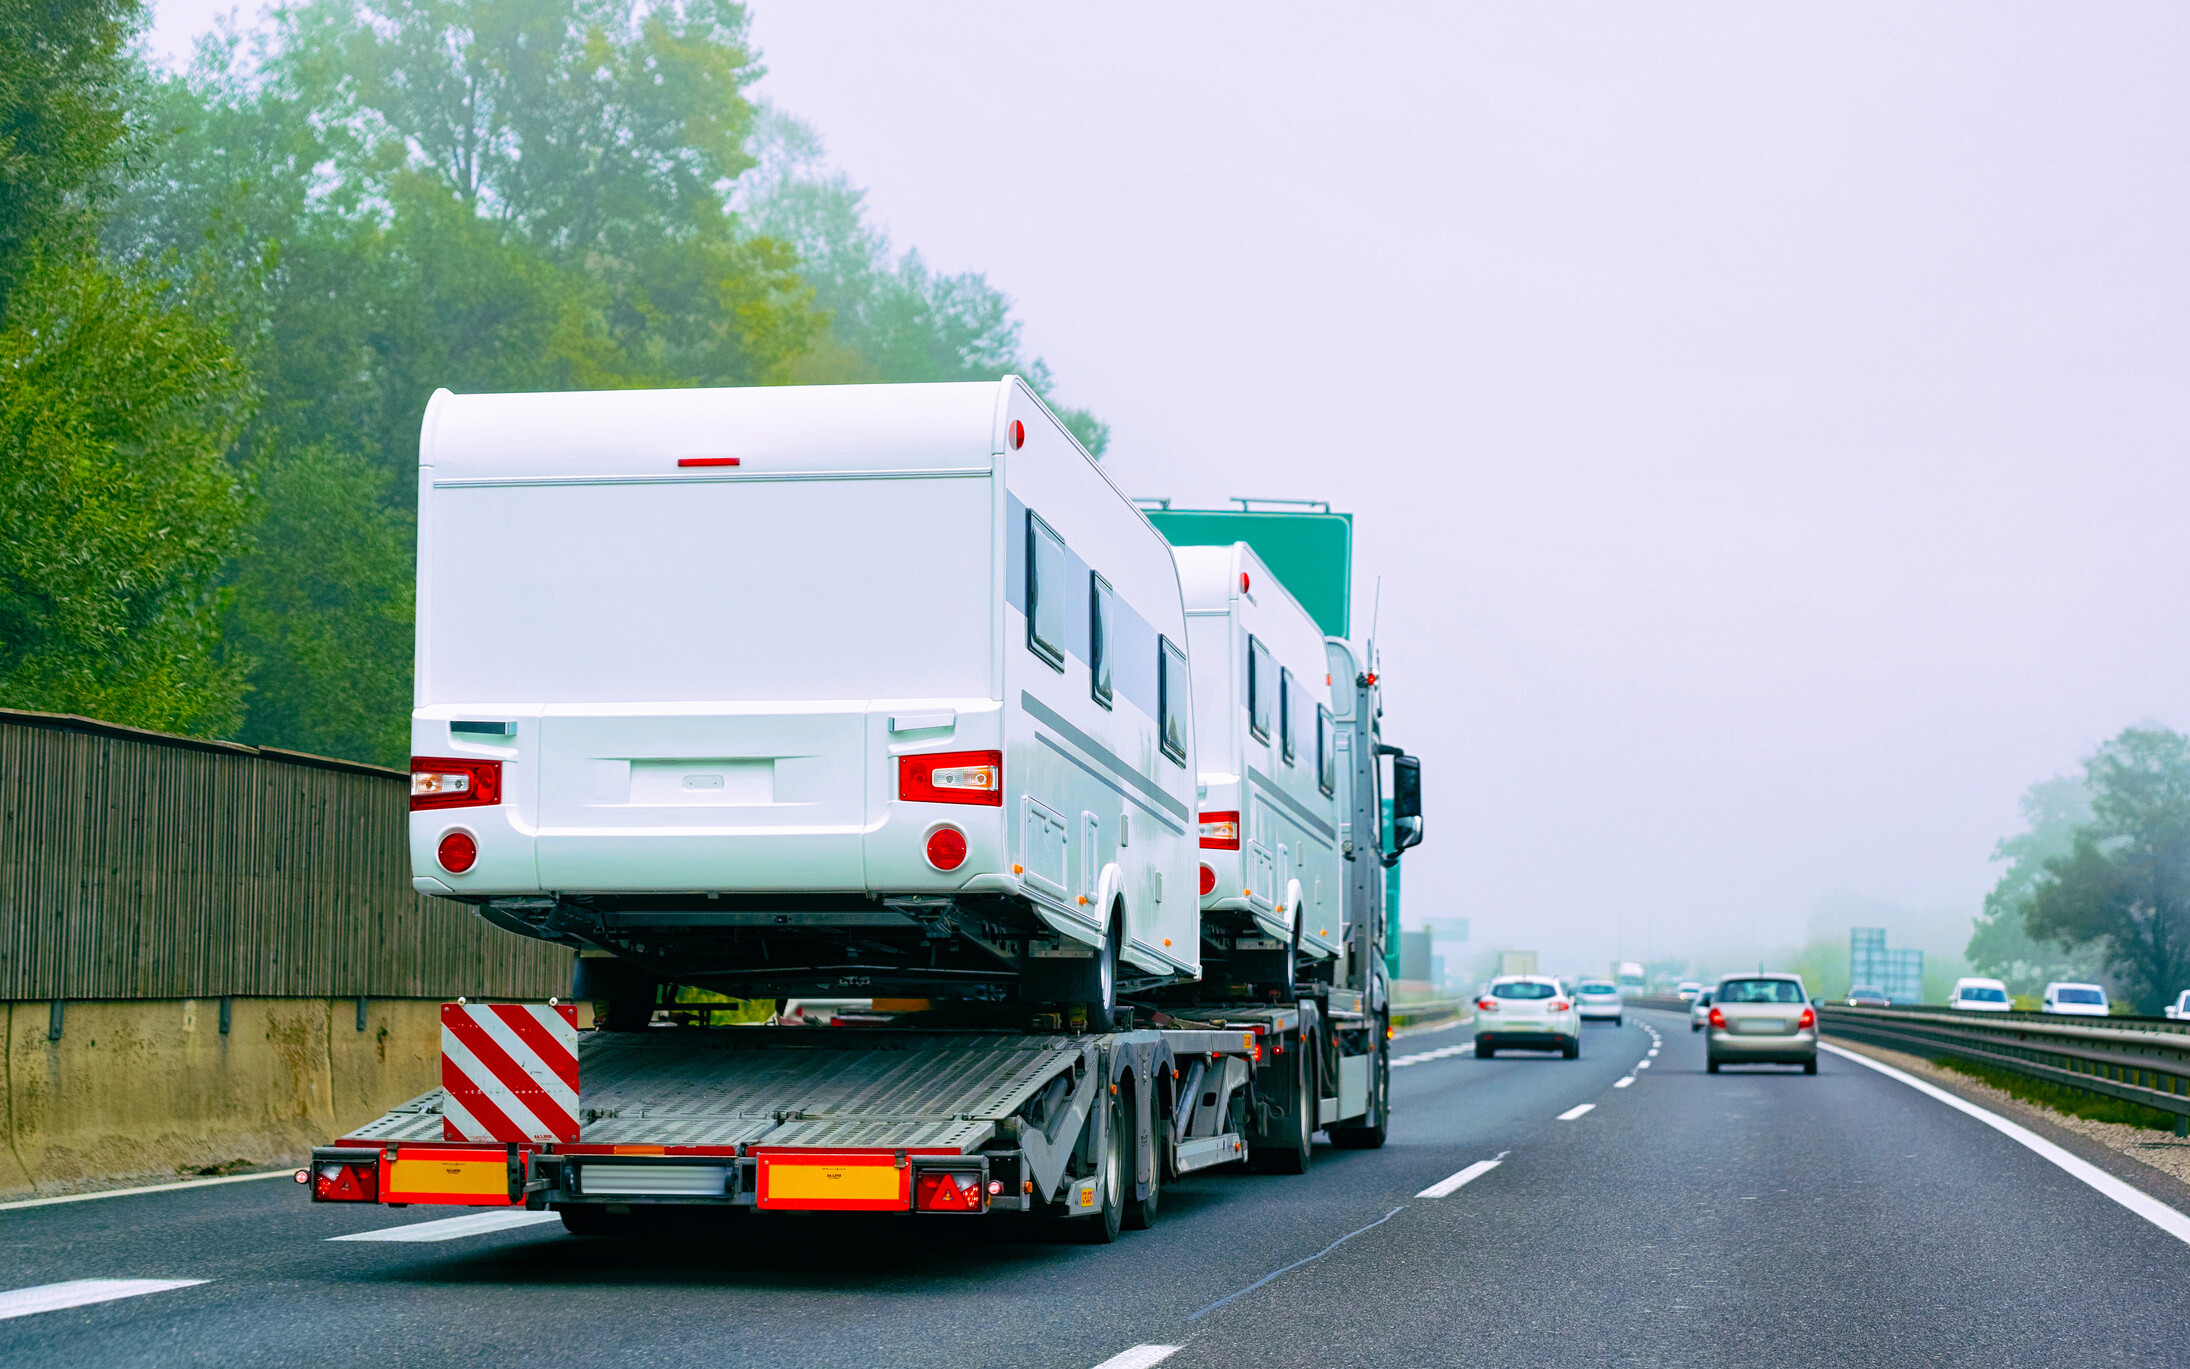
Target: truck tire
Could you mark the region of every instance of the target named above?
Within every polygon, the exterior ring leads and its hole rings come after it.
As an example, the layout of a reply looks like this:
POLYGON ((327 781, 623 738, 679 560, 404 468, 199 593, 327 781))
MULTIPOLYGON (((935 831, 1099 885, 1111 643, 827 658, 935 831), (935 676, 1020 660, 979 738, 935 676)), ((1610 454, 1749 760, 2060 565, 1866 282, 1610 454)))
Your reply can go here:
POLYGON ((1316 1125, 1312 1078, 1306 1049, 1296 1049, 1295 1084, 1293 1104, 1281 1124, 1285 1136, 1271 1145, 1250 1145, 1250 1163, 1260 1173, 1293 1175, 1304 1174, 1309 1168, 1316 1125))
POLYGON ((1390 1053, 1388 1044, 1379 1037, 1372 1068, 1370 1108, 1367 1114, 1373 1121, 1357 1125, 1328 1128, 1328 1134, 1335 1147, 1350 1149, 1380 1149, 1385 1143, 1388 1131, 1390 1053))
MULTIPOLYGON (((1168 1151, 1169 1123, 1159 1118, 1152 1118, 1150 1143, 1144 1158, 1145 1170, 1141 1177, 1145 1179, 1147 1190, 1145 1197, 1137 1196, 1138 1185, 1125 1189, 1122 1225, 1129 1230, 1148 1230, 1154 1225, 1160 1208, 1164 1156, 1168 1151)), ((1135 1154, 1140 1157, 1143 1148, 1136 1141, 1135 1154)))
POLYGON ((1074 1220, 1075 1233, 1083 1243, 1109 1244, 1117 1240, 1123 1225, 1124 1205, 1125 1122, 1119 1095, 1111 1095, 1101 1114, 1106 1132, 1097 1171, 1098 1210, 1094 1215, 1074 1220))

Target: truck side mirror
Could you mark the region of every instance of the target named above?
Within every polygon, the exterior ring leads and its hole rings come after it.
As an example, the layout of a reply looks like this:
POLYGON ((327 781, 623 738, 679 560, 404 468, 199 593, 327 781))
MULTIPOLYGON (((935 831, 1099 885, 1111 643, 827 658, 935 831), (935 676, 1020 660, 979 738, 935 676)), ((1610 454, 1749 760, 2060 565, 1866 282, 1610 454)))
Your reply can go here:
POLYGON ((1420 788, 1420 761, 1418 757, 1402 754, 1393 758, 1393 788, 1394 818, 1399 820, 1422 817, 1420 788))

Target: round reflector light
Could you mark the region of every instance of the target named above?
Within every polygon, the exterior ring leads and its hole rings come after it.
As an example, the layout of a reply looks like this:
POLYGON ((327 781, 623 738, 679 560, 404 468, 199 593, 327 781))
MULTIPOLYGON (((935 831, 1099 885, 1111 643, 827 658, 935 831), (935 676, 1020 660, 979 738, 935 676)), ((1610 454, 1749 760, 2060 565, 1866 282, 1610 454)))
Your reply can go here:
POLYGON ((1203 863, 1200 867, 1199 882, 1201 895, 1206 896, 1212 893, 1216 886, 1216 874, 1212 867, 1203 863))
POLYGON ((476 863, 478 851, 475 839, 469 834, 461 831, 451 831, 440 840, 437 852, 438 860, 442 867, 452 873, 465 873, 476 863))
POLYGON ((1251 587, 1251 579, 1249 573, 1243 570, 1240 574, 1240 589, 1242 593, 1248 593, 1251 587))
POLYGON ((965 835, 956 828, 945 826, 935 830, 927 839, 926 854, 929 863, 938 870, 949 871, 958 868, 966 858, 968 849, 965 835))
POLYGON ((1014 419, 1010 424, 1009 431, 1011 449, 1018 450, 1023 447, 1025 439, 1025 427, 1022 421, 1014 419))

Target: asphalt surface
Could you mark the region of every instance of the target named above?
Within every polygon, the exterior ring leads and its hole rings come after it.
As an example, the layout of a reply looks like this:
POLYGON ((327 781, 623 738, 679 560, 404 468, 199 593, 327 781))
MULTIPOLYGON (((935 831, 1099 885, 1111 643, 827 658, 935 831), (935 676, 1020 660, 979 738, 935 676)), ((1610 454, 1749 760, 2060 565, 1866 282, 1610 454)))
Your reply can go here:
POLYGON ((1401 1039, 1397 1059, 1462 1048, 1395 1068, 1393 1139, 1376 1153, 1319 1149, 1308 1177, 1203 1174, 1168 1188, 1158 1226, 1103 1248, 1072 1244, 1012 1222, 739 1215, 688 1233, 635 1240, 572 1238, 553 1222, 429 1243, 344 1242, 329 1237, 443 1219, 444 1212, 312 1205, 285 1179, 0 1212, 0 1313, 8 1291, 81 1279, 204 1280, 139 1296, 0 1319, 0 1364, 478 1364, 1093 1366, 1140 1346, 1177 1346, 1164 1368, 1542 1363, 2180 1364, 2190 1343, 2190 1249, 1973 1119, 1861 1066, 1827 1056, 1815 1078, 1776 1069, 1703 1074, 1701 1045, 1678 1015, 1636 1012, 1625 1027, 1590 1024, 1581 1061, 1518 1054, 1476 1061, 1465 1028, 1401 1039), (1439 1181, 1495 1159, 1442 1197, 1416 1196, 1439 1181))

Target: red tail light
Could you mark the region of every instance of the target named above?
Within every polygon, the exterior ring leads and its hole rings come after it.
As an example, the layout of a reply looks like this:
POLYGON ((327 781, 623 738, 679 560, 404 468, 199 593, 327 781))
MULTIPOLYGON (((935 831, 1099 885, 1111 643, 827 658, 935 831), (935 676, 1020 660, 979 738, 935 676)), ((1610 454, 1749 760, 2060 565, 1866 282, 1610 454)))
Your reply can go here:
POLYGON ((1212 867, 1203 863, 1199 868, 1199 891, 1202 896, 1207 896, 1213 892, 1216 886, 1216 874, 1212 867))
POLYGON ((1494 1011, 1498 1009, 1499 1005, 1496 999, 1487 997, 1478 1001, 1477 1006, 1480 1011, 1494 1011))
POLYGON ((410 807, 412 811, 475 806, 494 806, 501 802, 501 761, 471 758, 412 757, 410 807))
POLYGON ((1550 1011, 1555 1012, 1563 1012, 1567 1011, 1572 1007, 1571 1003, 1566 1000, 1554 1000, 1550 1006, 1550 1011))
POLYGON ((985 1207, 982 1181, 979 1174, 929 1170, 918 1173, 915 1182, 915 1208, 920 1211, 980 1213, 985 1207))
POLYGON ((460 874, 469 870, 476 862, 478 851, 476 839, 464 831, 453 831, 444 835, 438 845, 437 858, 441 866, 449 872, 460 874))
POLYGON ((1236 810, 1201 813, 1199 820, 1201 848, 1207 849, 1236 851, 1240 849, 1240 815, 1236 810))
POLYGON ((899 796, 900 800, 994 806, 1002 805, 1002 752, 992 750, 903 756, 899 758, 899 796))
POLYGON ((312 1202, 378 1202, 378 1180, 377 1165, 372 1162, 359 1163, 324 1163, 313 1166, 310 1175, 312 1202))
POLYGON ((1722 1010, 1715 1006, 1709 1011, 1709 1026, 1715 1029, 1725 1029, 1727 1022, 1722 1010))
POLYGON ((926 856, 932 866, 941 871, 951 871, 963 864, 968 852, 967 842, 963 833, 956 828, 944 826, 931 833, 926 844, 926 856))
POLYGON ((1817 1019, 1815 1011, 1807 1006, 1802 1012, 1798 1021, 1798 1030, 1808 1030, 1815 1027, 1817 1019))

